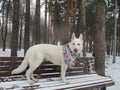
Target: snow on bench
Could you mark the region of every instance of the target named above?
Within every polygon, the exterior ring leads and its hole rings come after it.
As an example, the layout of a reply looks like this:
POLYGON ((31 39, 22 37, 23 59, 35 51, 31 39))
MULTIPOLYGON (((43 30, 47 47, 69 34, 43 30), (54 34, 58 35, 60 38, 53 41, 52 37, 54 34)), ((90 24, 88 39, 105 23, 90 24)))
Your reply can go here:
POLYGON ((66 90, 73 90, 77 89, 81 90, 86 89, 84 90, 90 89, 88 90, 93 90, 93 88, 99 88, 114 85, 114 81, 109 77, 100 76, 95 73, 94 68, 94 58, 88 57, 84 57, 77 59, 77 61, 74 68, 70 68, 67 70, 66 77, 69 82, 69 84, 64 84, 61 79, 60 76, 60 66, 54 65, 46 60, 35 72, 34 76, 40 79, 39 80, 39 81, 33 85, 31 87, 28 83, 24 74, 26 73, 22 73, 21 75, 17 75, 11 76, 11 71, 18 66, 21 62, 23 58, 19 57, 0 57, 0 67, 3 67, 1 68, 0 69, 0 90, 6 90, 10 89, 15 90, 49 90, 57 90, 61 89, 66 90))

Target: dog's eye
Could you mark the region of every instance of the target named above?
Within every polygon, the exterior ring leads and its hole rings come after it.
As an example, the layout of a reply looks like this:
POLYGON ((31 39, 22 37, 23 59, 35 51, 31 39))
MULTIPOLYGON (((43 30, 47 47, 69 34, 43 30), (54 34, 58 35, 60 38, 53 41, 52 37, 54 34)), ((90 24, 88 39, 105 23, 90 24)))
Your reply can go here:
POLYGON ((80 45, 79 42, 78 45, 80 45))
POLYGON ((75 45, 75 43, 72 44, 75 45))

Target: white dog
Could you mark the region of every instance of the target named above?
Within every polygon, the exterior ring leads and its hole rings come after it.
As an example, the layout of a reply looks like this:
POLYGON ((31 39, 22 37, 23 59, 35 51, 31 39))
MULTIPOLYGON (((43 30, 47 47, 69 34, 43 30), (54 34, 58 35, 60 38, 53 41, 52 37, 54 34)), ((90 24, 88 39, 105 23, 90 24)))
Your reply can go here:
POLYGON ((33 84, 33 83, 38 81, 39 80, 33 77, 33 73, 39 66, 44 60, 45 59, 50 61, 54 64, 56 65, 60 65, 61 67, 61 77, 64 83, 66 84, 68 83, 65 78, 65 74, 68 67, 70 67, 74 65, 75 58, 79 56, 80 52, 82 52, 83 46, 83 37, 81 33, 79 38, 76 38, 74 32, 72 35, 71 42, 65 45, 61 46, 54 45, 48 44, 41 44, 35 45, 33 46, 28 49, 24 58, 24 59, 19 67, 12 71, 12 74, 18 74, 24 71, 28 66, 29 64, 29 68, 26 72, 26 77, 29 84, 33 84))

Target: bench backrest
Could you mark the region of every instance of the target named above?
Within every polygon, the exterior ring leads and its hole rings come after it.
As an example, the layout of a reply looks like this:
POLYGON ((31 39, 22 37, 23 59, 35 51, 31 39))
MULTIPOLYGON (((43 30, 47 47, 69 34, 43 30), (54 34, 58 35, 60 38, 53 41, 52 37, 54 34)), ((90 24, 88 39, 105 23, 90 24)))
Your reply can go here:
MULTIPOLYGON (((94 58, 90 57, 80 57, 82 58, 78 58, 75 64, 75 67, 71 68, 68 68, 66 75, 68 76, 69 75, 75 75, 82 74, 95 73, 94 70, 94 58)), ((23 57, 0 57, 0 76, 11 76, 11 71, 17 67, 19 66, 23 59, 23 57)), ((55 65, 48 61, 44 61, 40 66, 35 72, 37 74, 41 77, 39 78, 49 77, 53 77, 60 76, 60 66, 55 65)), ((20 74, 22 74, 26 73, 24 72, 22 73, 20 74)))

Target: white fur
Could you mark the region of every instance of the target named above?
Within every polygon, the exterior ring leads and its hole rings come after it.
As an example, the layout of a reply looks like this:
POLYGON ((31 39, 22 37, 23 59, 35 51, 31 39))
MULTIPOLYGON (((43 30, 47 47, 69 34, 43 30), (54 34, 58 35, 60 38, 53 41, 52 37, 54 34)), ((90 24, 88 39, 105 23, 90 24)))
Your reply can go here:
MULTIPOLYGON (((67 84, 68 83, 65 78, 65 74, 68 67, 66 63, 64 61, 62 49, 62 46, 53 45, 49 44, 37 44, 39 45, 35 45, 31 47, 28 49, 24 58, 24 59, 19 67, 12 71, 12 74, 18 74, 24 71, 27 67, 29 64, 29 68, 26 72, 26 77, 29 84, 33 84, 33 83, 38 81, 39 80, 33 77, 33 73, 39 66, 43 61, 45 59, 50 61, 54 64, 56 65, 60 65, 61 67, 61 77, 63 81, 63 82, 67 84)), ((76 38, 74 33, 73 33, 71 41, 69 44, 71 50, 74 51, 75 47, 76 48, 80 51, 76 52, 79 54, 82 50, 83 46, 83 39, 81 34, 79 38, 76 38)), ((72 57, 71 58, 72 60, 72 57)))

